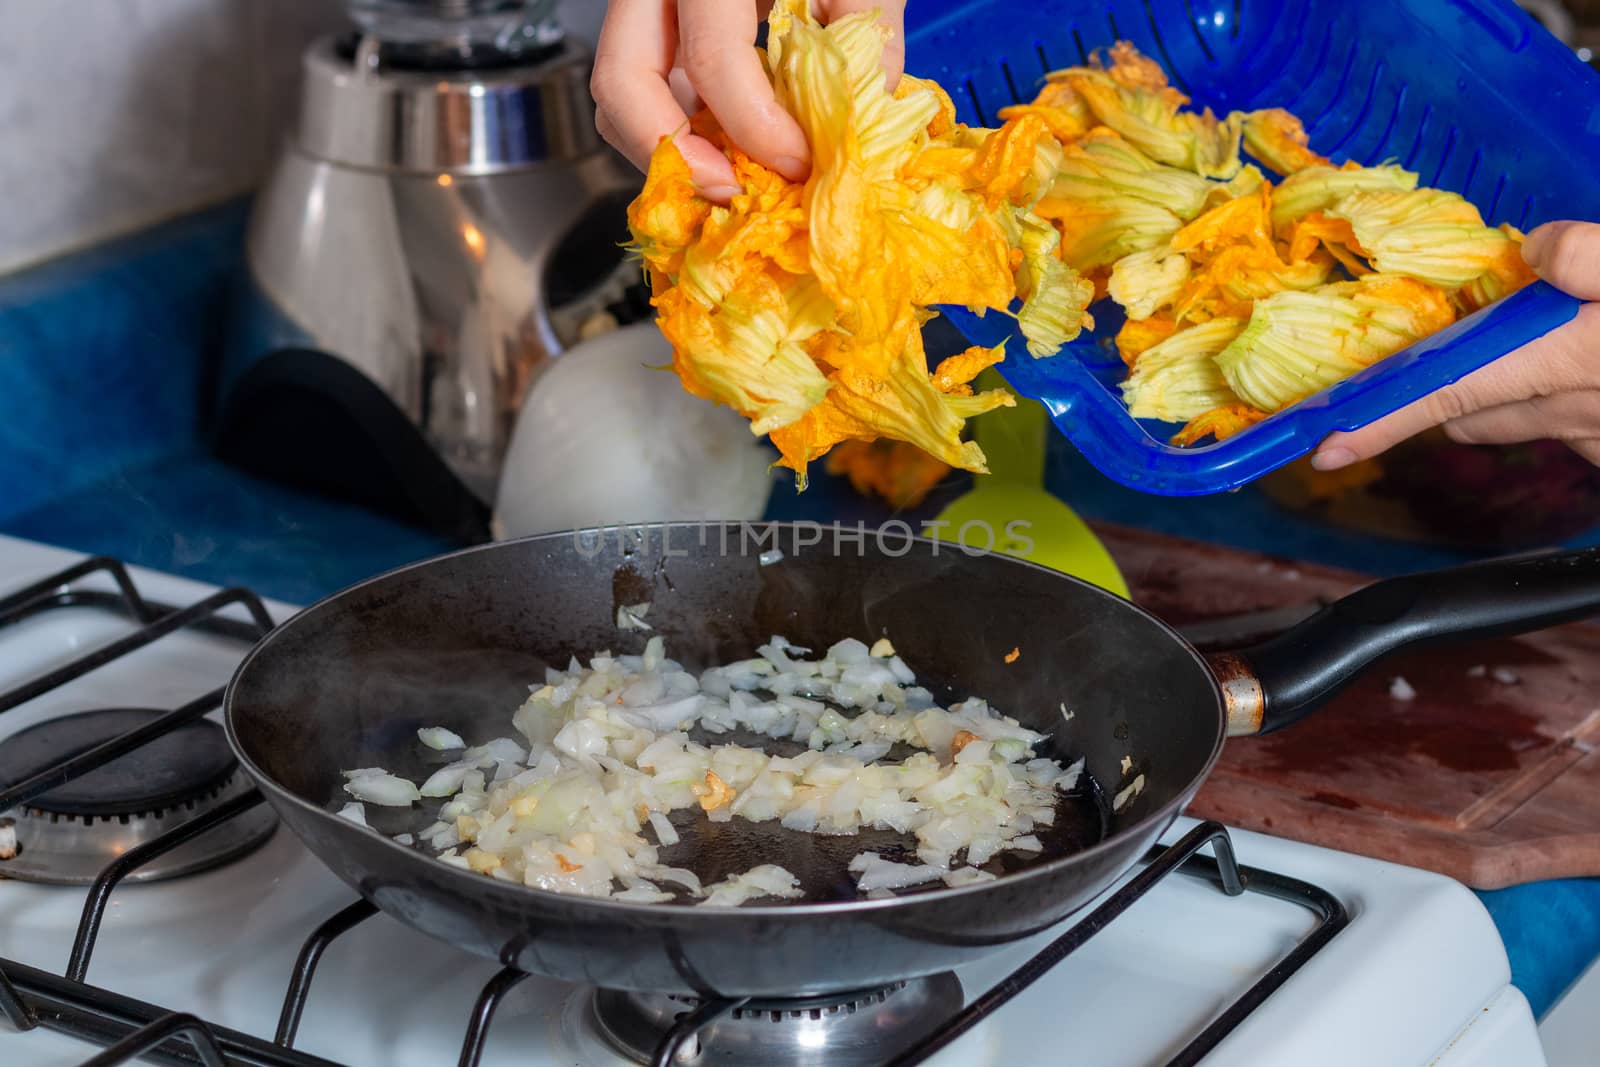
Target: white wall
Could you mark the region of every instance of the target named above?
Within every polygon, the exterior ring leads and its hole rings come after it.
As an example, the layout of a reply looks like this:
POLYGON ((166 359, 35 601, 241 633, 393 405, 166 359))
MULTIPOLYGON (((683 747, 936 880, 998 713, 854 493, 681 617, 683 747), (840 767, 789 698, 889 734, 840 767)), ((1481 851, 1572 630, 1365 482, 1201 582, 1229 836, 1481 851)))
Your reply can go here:
MULTIPOLYGON (((339 0, 0 0, 0 273, 238 195, 254 187, 271 161, 281 130, 295 112, 300 51, 311 37, 345 25, 339 0)), ((592 40, 604 11, 604 0, 563 0, 563 16, 574 33, 592 40)))

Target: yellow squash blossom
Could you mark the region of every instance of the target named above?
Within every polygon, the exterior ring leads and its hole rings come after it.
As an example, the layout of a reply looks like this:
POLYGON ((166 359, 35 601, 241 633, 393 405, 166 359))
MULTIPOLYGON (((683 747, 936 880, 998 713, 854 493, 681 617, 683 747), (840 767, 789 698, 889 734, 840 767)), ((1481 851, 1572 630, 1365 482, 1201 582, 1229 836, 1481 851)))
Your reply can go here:
POLYGON ((1525 236, 1507 223, 1498 228, 1508 241, 1493 263, 1486 271, 1470 281, 1457 292, 1456 298, 1464 313, 1470 314, 1512 293, 1536 280, 1537 275, 1527 264, 1520 251, 1525 236))
POLYGON ((1243 113, 1234 113, 1219 121, 1209 110, 1198 112, 1181 110, 1189 99, 1167 84, 1160 67, 1123 42, 1112 50, 1110 67, 1098 54, 1093 65, 1053 72, 1048 79, 1065 82, 1082 101, 1098 122, 1120 134, 1153 159, 1209 178, 1230 179, 1239 171, 1243 113))
POLYGON ((1190 272, 1190 264, 1185 256, 1169 249, 1154 249, 1130 254, 1117 261, 1112 270, 1108 284, 1109 296, 1124 308, 1130 322, 1147 319, 1171 305, 1182 292, 1190 272))
POLYGON ((1228 200, 1211 208, 1175 233, 1171 241, 1171 249, 1181 252, 1192 252, 1203 259, 1225 247, 1241 242, 1270 245, 1272 238, 1270 188, 1264 185, 1250 194, 1228 200))
POLYGON ((1060 165, 1045 197, 1034 206, 1034 213, 1052 221, 1061 233, 1061 259, 1077 271, 1086 273, 1110 266, 1127 254, 1163 247, 1183 224, 1201 211, 1212 185, 1195 175, 1157 163, 1122 138, 1108 133, 1097 133, 1063 149, 1060 165))
POLYGON ((1178 330, 1178 324, 1169 314, 1159 314, 1143 319, 1128 318, 1116 336, 1115 342, 1119 355, 1129 367, 1134 366, 1143 353, 1170 337, 1178 330))
POLYGON ((1378 271, 1402 274, 1448 289, 1460 288, 1513 257, 1520 258, 1516 242, 1501 231, 1485 226, 1476 207, 1457 194, 1441 190, 1424 188, 1401 192, 1368 192, 1349 195, 1327 210, 1328 216, 1348 222, 1359 245, 1364 248, 1378 271))
POLYGON ((1204 209, 1208 195, 1219 185, 1190 172, 1158 162, 1120 135, 1101 130, 1063 148, 1046 195, 1053 200, 1089 205, 1098 200, 1131 198, 1162 206, 1183 222, 1192 219, 1204 209))
POLYGON ((1002 219, 1008 240, 1023 253, 1014 274, 1016 292, 1023 302, 1017 315, 1018 325, 1028 342, 1028 351, 1035 357, 1049 356, 1085 329, 1093 329, 1093 319, 1085 309, 1094 299, 1094 286, 1090 280, 1081 276, 1061 259, 1059 231, 1049 222, 1030 213, 1009 213, 1002 219))
POLYGON ((1189 446, 1207 438, 1221 441, 1267 418, 1270 414, 1241 403, 1225 405, 1207 412, 1190 421, 1172 438, 1170 443, 1177 446, 1189 446))
MULTIPOLYGON (((873 440, 882 437, 912 442, 950 465, 982 473, 987 471, 981 449, 975 442, 959 440, 967 418, 1003 406, 1015 406, 1012 394, 999 389, 973 394, 970 388, 940 391, 931 384, 919 330, 909 329, 910 346, 899 361, 880 377, 846 364, 830 376, 833 385, 824 404, 818 404, 796 422, 772 431, 770 438, 783 456, 804 457, 805 463, 824 454, 836 444, 850 439, 873 440)), ((989 363, 999 362, 1004 354, 995 349, 989 363)))
POLYGON ((1189 100, 1170 85, 1166 74, 1157 62, 1139 52, 1131 42, 1119 41, 1090 59, 1097 69, 1103 69, 1109 77, 1119 85, 1129 89, 1149 91, 1164 94, 1181 106, 1189 100))
POLYGON ((666 277, 677 274, 682 268, 684 252, 697 238, 713 206, 697 194, 688 163, 674 146, 665 145, 652 156, 644 191, 629 205, 628 216, 636 247, 653 282, 664 285, 666 277))
POLYGON ((1315 253, 1286 261, 1271 232, 1271 187, 1263 183, 1247 194, 1221 202, 1178 231, 1170 243, 1173 250, 1192 256, 1194 267, 1170 302, 1177 320, 1203 321, 1218 317, 1248 318, 1250 302, 1284 289, 1311 289, 1327 281, 1335 263, 1329 255, 1315 253))
POLYGON ((1259 169, 1252 165, 1246 165, 1231 179, 1226 182, 1210 182, 1203 210, 1208 210, 1227 202, 1257 193, 1267 184, 1265 177, 1259 169))
POLYGON ((1218 407, 1239 402, 1214 358, 1236 338, 1244 327, 1243 320, 1218 318, 1180 331, 1141 354, 1121 388, 1123 398, 1133 416, 1172 422, 1187 421, 1218 407))
MULTIPOLYGON (((652 273, 659 325, 674 349, 674 368, 690 393, 730 404, 752 420, 753 432, 763 433, 797 419, 823 398, 830 386, 809 355, 805 345, 831 322, 830 305, 813 277, 784 271, 771 257, 783 255, 783 242, 771 243, 782 211, 747 213, 760 191, 743 193, 730 208, 713 207, 699 214, 700 227, 692 242, 681 244, 681 221, 692 215, 683 206, 688 169, 677 149, 669 141, 655 155, 643 193, 634 206, 634 215, 667 220, 658 230, 643 225, 637 232, 651 236, 639 246, 652 273), (660 268, 676 266, 676 283, 663 283, 670 274, 660 268), (761 375, 749 374, 751 365, 765 369, 761 375)), ((746 158, 738 161, 747 176, 760 167, 746 158)))
POLYGON ((916 508, 931 490, 950 473, 951 467, 915 446, 901 441, 881 440, 870 442, 851 440, 840 443, 827 457, 828 473, 846 476, 857 493, 879 496, 896 509, 916 508))
POLYGON ((1127 254, 1164 247, 1183 222, 1169 210, 1147 201, 1129 198, 1118 201, 1084 202, 1060 201, 1047 197, 1036 206, 1035 213, 1052 222, 1058 230, 1062 260, 1079 273, 1103 273, 1127 254))
POLYGON ((1036 116, 1046 123, 1054 137, 1062 143, 1071 143, 1091 130, 1096 123, 1086 104, 1064 81, 1047 82, 1035 99, 1028 104, 1009 106, 1000 110, 997 115, 1004 123, 1030 115, 1036 116))
POLYGON ((1290 224, 1287 234, 1289 259, 1294 263, 1310 259, 1321 246, 1355 279, 1373 270, 1360 257, 1369 254, 1360 246, 1348 221, 1332 218, 1321 212, 1313 212, 1290 224))
POLYGON ((1376 191, 1392 192, 1416 189, 1418 176, 1395 165, 1337 168, 1330 165, 1313 165, 1289 175, 1274 189, 1272 218, 1274 226, 1282 229, 1294 221, 1316 211, 1323 211, 1344 198, 1356 193, 1376 191))
POLYGON ((1310 292, 1282 291, 1255 302, 1247 327, 1216 358, 1224 377, 1239 399, 1262 411, 1278 411, 1449 325, 1455 317, 1445 294, 1437 288, 1409 278, 1374 273, 1354 282, 1335 283, 1310 292))
POLYGON ((1310 150, 1308 137, 1299 119, 1283 109, 1268 109, 1251 112, 1243 121, 1243 139, 1246 152, 1279 175, 1288 175, 1315 166, 1330 166, 1329 160, 1310 150))
POLYGON ((1328 281, 1334 266, 1333 257, 1320 253, 1299 262, 1285 262, 1271 244, 1240 243, 1224 248, 1188 279, 1172 303, 1173 312, 1180 321, 1191 319, 1204 320, 1220 315, 1248 315, 1251 302, 1285 290, 1310 290, 1328 281))

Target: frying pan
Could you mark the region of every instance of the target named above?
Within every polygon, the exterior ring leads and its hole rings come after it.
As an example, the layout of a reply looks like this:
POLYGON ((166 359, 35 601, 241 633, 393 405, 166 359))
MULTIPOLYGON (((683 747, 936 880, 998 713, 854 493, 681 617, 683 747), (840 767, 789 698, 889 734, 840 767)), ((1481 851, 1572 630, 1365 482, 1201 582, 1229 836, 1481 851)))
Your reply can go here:
POLYGON ((1600 610, 1600 553, 1590 551, 1491 562, 1373 584, 1331 605, 1278 638, 1242 652, 1203 657, 1162 621, 1110 592, 1017 559, 894 534, 801 524, 670 525, 539 537, 475 548, 385 573, 314 605, 270 633, 244 660, 225 693, 225 722, 233 749, 281 818, 321 860, 374 905, 421 931, 526 971, 605 987, 707 996, 786 996, 852 991, 946 970, 1052 925, 1090 901, 1136 862, 1190 800, 1215 762, 1225 736, 1275 730, 1307 714, 1372 662, 1418 642, 1511 633, 1575 619, 1600 610), (439 757, 416 742, 418 727, 442 724, 476 744, 511 733, 510 716, 546 669, 603 649, 639 652, 647 635, 615 628, 615 607, 645 601, 670 655, 692 670, 749 656, 773 633, 818 650, 844 637, 886 637, 941 699, 976 694, 1049 738, 1040 749, 1061 760, 1087 759, 1086 785, 1064 801, 1044 854, 990 882, 859 901, 845 867, 855 853, 901 840, 885 833, 826 838, 740 820, 715 825, 681 812, 686 838, 662 857, 713 879, 769 861, 795 872, 808 894, 804 902, 731 908, 630 904, 549 893, 457 869, 385 836, 432 821, 422 810, 367 808, 381 834, 340 819, 342 769, 379 766, 419 781, 439 757))

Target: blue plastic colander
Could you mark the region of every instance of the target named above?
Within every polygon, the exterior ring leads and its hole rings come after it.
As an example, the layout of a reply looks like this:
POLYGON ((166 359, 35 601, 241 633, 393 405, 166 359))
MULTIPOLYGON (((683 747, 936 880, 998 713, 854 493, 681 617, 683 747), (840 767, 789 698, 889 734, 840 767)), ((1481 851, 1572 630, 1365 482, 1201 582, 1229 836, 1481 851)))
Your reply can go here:
MULTIPOLYGON (((1125 38, 1164 66, 1176 87, 1218 112, 1283 106, 1304 120, 1314 149, 1338 161, 1399 162, 1428 185, 1460 192, 1475 203, 1491 226, 1506 222, 1525 229, 1556 218, 1600 219, 1600 78, 1509 0, 1115 0, 1101 3, 1067 0, 910 0, 907 67, 946 86, 968 123, 993 125, 997 109, 1034 96, 1044 72, 1084 62, 1091 51, 1125 38)), ((1573 317, 1579 302, 1541 282, 1218 444, 1182 449, 1165 444, 1176 427, 1132 419, 1115 389, 1125 369, 1109 343, 1122 319, 1109 301, 1095 308, 1097 330, 1052 357, 1033 361, 1017 337, 1001 370, 1014 390, 1043 402, 1056 425, 1097 468, 1129 487, 1165 495, 1200 495, 1233 489, 1311 451, 1329 432, 1359 427, 1492 361, 1573 317)), ((1016 332, 1008 317, 945 310, 971 342, 992 346, 1016 332)))

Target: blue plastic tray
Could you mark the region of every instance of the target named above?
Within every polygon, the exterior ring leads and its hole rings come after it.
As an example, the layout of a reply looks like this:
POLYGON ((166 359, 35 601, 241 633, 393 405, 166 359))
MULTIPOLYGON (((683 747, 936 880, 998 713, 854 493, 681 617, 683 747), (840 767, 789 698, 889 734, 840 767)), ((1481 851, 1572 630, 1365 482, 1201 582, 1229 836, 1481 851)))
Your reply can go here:
MULTIPOLYGON (((1084 62, 1089 52, 1124 38, 1161 63, 1179 89, 1218 112, 1283 106, 1304 120, 1314 149, 1339 161, 1400 162, 1426 185, 1458 191, 1474 202, 1492 226, 1506 221, 1524 229, 1555 218, 1600 218, 1600 78, 1509 0, 1284 0, 1123 0, 1095 3, 1067 0, 913 0, 908 6, 908 67, 945 85, 967 122, 992 126, 998 108, 1034 96, 1043 72, 1084 62)), ((1310 451, 1329 432, 1356 428, 1460 377, 1572 318, 1579 303, 1541 282, 1218 444, 1179 450, 1165 443, 1176 427, 1131 419, 1115 387, 1125 370, 1108 343, 1122 320, 1108 301, 1096 306, 1097 330, 1052 357, 1033 361, 1017 337, 1001 370, 1018 393, 1042 400, 1056 425, 1097 468, 1129 487, 1165 495, 1200 495, 1233 489, 1310 451)), ((944 309, 971 342, 992 345, 1015 333, 1011 319, 944 309)))

